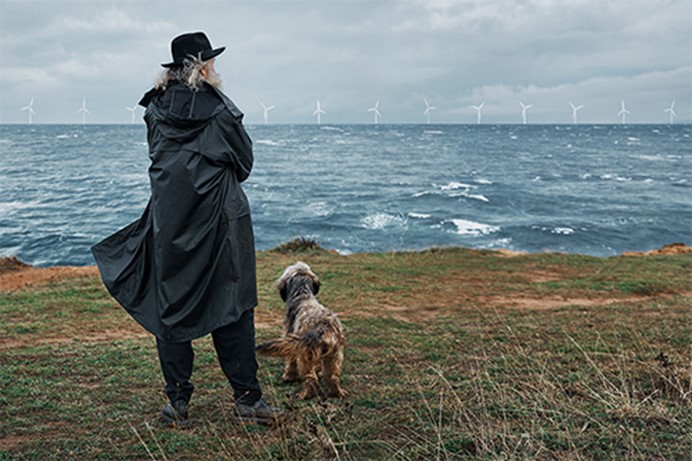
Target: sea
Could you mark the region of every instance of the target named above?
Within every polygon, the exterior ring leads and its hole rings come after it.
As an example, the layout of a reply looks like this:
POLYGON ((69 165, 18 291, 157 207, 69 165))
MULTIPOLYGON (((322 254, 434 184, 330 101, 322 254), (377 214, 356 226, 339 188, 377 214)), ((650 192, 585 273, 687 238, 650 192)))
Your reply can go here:
MULTIPOLYGON (((534 253, 551 252, 574 253, 605 257, 628 251, 644 251, 679 242, 692 244, 692 125, 247 125, 254 144, 255 164, 250 178, 242 184, 251 204, 257 250, 269 249, 300 236, 342 253, 412 251, 435 247, 460 246, 479 249, 502 249, 534 253)), ((15 256, 35 266, 93 265, 90 246, 140 217, 149 197, 148 154, 144 124, 128 125, 0 125, 0 256, 15 256)))

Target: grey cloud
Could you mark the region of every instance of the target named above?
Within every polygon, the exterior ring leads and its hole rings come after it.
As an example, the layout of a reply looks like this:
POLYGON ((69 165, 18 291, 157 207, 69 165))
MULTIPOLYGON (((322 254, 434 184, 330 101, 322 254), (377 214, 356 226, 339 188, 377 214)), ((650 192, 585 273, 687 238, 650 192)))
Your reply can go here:
POLYGON ((183 31, 206 30, 215 46, 228 47, 217 63, 229 93, 246 112, 247 123, 261 122, 260 101, 278 106, 272 113, 273 122, 309 123, 316 99, 321 100, 329 122, 369 122, 371 117, 365 111, 379 98, 384 122, 421 122, 425 96, 438 107, 434 120, 447 123, 471 123, 476 115, 468 106, 489 98, 483 121, 515 122, 519 98, 533 98, 532 120, 564 123, 567 102, 573 98, 586 106, 579 119, 594 122, 614 122, 610 108, 625 96, 639 112, 631 121, 660 122, 659 107, 677 99, 678 121, 692 121, 691 9, 685 0, 649 1, 543 0, 508 0, 296 1, 225 2, 198 0, 193 10, 181 1, 136 2, 4 0, 0 4, 0 122, 23 122, 26 114, 18 110, 35 96, 36 122, 77 122, 74 112, 87 96, 95 122, 128 122, 129 114, 122 108, 133 103, 149 86, 161 63, 168 60, 170 38, 183 31))

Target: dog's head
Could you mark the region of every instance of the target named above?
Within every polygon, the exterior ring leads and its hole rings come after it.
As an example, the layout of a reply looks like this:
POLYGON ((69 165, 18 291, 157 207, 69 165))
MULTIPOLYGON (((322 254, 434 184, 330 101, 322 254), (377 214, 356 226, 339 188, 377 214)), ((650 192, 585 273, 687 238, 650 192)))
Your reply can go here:
POLYGON ((288 267, 287 267, 277 281, 276 285, 283 300, 286 301, 291 293, 304 286, 308 286, 314 295, 318 294, 320 287, 320 282, 318 277, 313 273, 308 265, 300 261, 288 267))

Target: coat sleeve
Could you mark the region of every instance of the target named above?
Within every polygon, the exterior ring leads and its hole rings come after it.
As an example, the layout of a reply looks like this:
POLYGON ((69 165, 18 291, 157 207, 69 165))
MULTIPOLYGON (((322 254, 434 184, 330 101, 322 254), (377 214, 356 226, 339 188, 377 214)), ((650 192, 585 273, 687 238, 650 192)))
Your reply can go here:
POLYGON ((213 147, 205 149, 205 154, 210 155, 228 164, 234 169, 236 177, 239 182, 245 181, 249 176, 253 166, 254 159, 252 142, 242 123, 242 115, 239 117, 234 116, 226 110, 216 117, 214 124, 215 126, 209 134, 214 140, 210 139, 213 147))

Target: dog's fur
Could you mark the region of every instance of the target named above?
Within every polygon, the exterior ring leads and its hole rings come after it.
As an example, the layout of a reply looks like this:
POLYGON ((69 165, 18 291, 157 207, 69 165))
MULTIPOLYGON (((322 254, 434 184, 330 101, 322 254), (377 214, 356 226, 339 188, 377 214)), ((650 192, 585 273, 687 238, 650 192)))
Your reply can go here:
POLYGON ((288 382, 303 380, 304 387, 299 396, 304 399, 315 397, 319 390, 318 372, 322 373, 325 386, 324 390, 327 396, 343 398, 348 394, 341 388, 340 379, 344 355, 345 338, 344 329, 336 314, 319 303, 315 296, 319 292, 320 281, 307 264, 300 262, 286 268, 276 284, 279 292, 285 303, 284 334, 283 338, 256 346, 258 351, 262 355, 284 357, 286 365, 283 381, 288 382))

